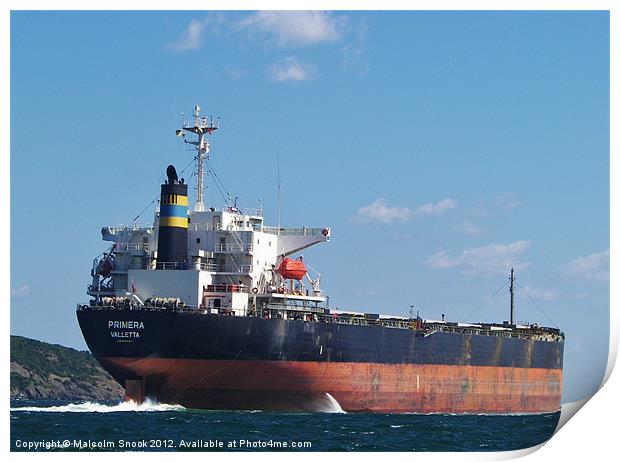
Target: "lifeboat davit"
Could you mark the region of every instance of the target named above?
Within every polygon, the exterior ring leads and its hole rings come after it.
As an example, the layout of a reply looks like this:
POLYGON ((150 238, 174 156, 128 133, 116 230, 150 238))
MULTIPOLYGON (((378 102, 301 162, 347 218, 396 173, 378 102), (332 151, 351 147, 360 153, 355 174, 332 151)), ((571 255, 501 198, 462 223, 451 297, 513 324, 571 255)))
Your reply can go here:
POLYGON ((285 279, 292 279, 296 280, 301 281, 306 274, 307 270, 306 266, 301 259, 294 260, 286 256, 280 263, 276 269, 276 272, 281 275, 285 279))

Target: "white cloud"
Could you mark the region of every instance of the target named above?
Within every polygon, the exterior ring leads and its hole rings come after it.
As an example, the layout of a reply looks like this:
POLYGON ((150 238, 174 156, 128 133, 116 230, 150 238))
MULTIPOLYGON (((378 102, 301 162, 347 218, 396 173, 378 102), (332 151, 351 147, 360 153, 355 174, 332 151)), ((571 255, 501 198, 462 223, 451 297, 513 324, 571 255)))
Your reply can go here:
POLYGON ((505 210, 510 210, 515 208, 519 206, 520 202, 516 194, 508 192, 504 194, 497 198, 496 202, 497 206, 505 210))
POLYGON ((364 56, 366 47, 366 38, 368 30, 367 20, 361 17, 351 30, 352 34, 349 41, 341 47, 342 60, 341 63, 345 68, 355 68, 361 73, 366 73, 368 70, 368 64, 364 56))
POLYGON ((524 291, 528 294, 535 300, 548 301, 555 300, 558 295, 556 291, 552 289, 540 289, 527 285, 523 287, 524 291))
POLYGON ((312 80, 318 76, 314 67, 300 62, 295 57, 288 57, 273 64, 269 69, 269 74, 272 80, 277 82, 294 81, 301 81, 312 80))
POLYGON ((473 217, 482 218, 487 217, 489 214, 486 204, 480 203, 473 207, 469 210, 468 214, 473 217))
POLYGON ((580 257, 568 263, 564 270, 564 275, 568 277, 604 281, 609 281, 609 260, 610 254, 609 249, 604 251, 580 257))
POLYGON ((238 27, 253 32, 266 34, 275 37, 278 45, 288 47, 309 45, 337 41, 342 37, 344 25, 346 24, 346 16, 337 16, 325 11, 260 11, 248 15, 238 22, 238 27))
POLYGON ((384 198, 379 198, 372 203, 358 209, 355 219, 359 222, 365 222, 376 221, 385 223, 400 222, 406 222, 417 216, 436 216, 456 207, 455 203, 451 198, 447 198, 436 203, 429 203, 419 206, 413 211, 407 207, 397 205, 389 206, 384 198))
MULTIPOLYGON (((348 17, 344 15, 336 15, 330 12, 322 11, 259 11, 245 15, 235 20, 232 15, 219 12, 212 12, 199 19, 192 19, 187 27, 178 38, 165 46, 166 49, 179 52, 195 50, 201 47, 206 32, 213 34, 227 33, 231 34, 246 33, 248 42, 255 43, 257 36, 266 40, 275 41, 278 46, 291 48, 326 43, 332 43, 340 41, 347 32, 348 17)), ((364 35, 366 30, 361 30, 364 35)))
POLYGON ((452 257, 448 255, 445 251, 438 252, 427 259, 426 264, 431 267, 436 268, 460 268, 463 274, 496 273, 503 273, 511 268, 520 269, 527 267, 531 263, 520 261, 520 258, 524 251, 531 245, 530 241, 521 240, 510 244, 491 244, 486 246, 473 248, 464 250, 460 256, 452 257))
POLYGON ((385 223, 391 223, 396 221, 405 222, 411 218, 411 211, 406 207, 402 207, 397 205, 389 206, 385 200, 381 198, 379 198, 372 203, 358 209, 356 217, 357 221, 362 222, 378 221, 385 223))
POLYGON ((439 215, 447 211, 456 207, 455 203, 452 198, 447 198, 443 200, 436 203, 429 203, 419 206, 416 210, 415 214, 439 215))
POLYGON ((208 22, 207 20, 200 21, 195 19, 193 19, 181 36, 174 41, 168 44, 165 48, 173 51, 180 52, 194 50, 198 49, 202 42, 203 31, 208 22))
POLYGON ((455 230, 463 234, 474 237, 474 236, 478 236, 484 233, 484 230, 472 223, 468 221, 463 222, 458 224, 454 226, 455 230))
POLYGON ((30 285, 26 284, 18 287, 11 290, 11 298, 18 299, 26 297, 30 293, 31 289, 30 285))
POLYGON ((460 262, 456 259, 454 259, 448 256, 447 252, 444 251, 440 251, 427 259, 426 264, 431 267, 436 268, 451 268, 459 266, 460 262))
MULTIPOLYGON (((351 34, 351 29, 348 25, 348 16, 324 11, 259 11, 240 16, 213 12, 197 19, 192 19, 181 35, 175 40, 165 45, 165 49, 176 52, 184 52, 200 49, 204 42, 206 34, 224 34, 228 37, 241 36, 246 46, 275 43, 275 45, 284 48, 291 48, 340 42, 351 34)), ((292 81, 305 81, 317 78, 319 74, 315 66, 303 63, 292 57, 288 57, 273 64, 267 69, 270 79, 277 82, 292 81)), ((355 45, 347 44, 342 49, 350 65, 360 66, 359 62, 363 49, 363 38, 366 32, 366 24, 362 20, 355 45)), ((239 68, 230 68, 224 71, 232 79, 241 78, 246 72, 239 68)))

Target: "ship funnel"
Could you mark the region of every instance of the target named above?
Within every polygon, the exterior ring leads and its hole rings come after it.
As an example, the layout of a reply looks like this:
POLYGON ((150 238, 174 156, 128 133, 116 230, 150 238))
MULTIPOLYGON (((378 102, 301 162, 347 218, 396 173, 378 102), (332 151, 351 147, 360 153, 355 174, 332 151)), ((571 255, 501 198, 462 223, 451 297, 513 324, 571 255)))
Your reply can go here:
POLYGON ((175 168, 173 165, 169 165, 166 170, 166 172, 168 179, 168 184, 174 184, 178 183, 178 176, 175 168))
POLYGON ((176 268, 181 269, 187 260, 188 210, 188 201, 187 184, 179 183, 176 169, 170 164, 166 170, 168 179, 161 187, 160 210, 158 240, 157 268, 176 268))

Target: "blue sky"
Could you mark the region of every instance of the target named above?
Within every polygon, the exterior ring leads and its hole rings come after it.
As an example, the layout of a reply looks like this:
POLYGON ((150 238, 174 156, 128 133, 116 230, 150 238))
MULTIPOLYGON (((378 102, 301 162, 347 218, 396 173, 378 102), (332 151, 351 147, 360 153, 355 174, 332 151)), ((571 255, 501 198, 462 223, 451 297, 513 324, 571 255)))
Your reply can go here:
MULTIPOLYGON (((517 319, 549 325, 551 320, 566 332, 565 367, 565 400, 573 401, 593 393, 600 383, 607 360, 609 321, 609 15, 604 12, 286 12, 13 12, 11 20, 11 332, 85 349, 74 314, 75 303, 85 301, 92 259, 106 247, 99 236, 101 226, 128 223, 155 198, 167 163, 183 168, 192 156, 174 135, 182 111, 189 115, 195 103, 221 117, 221 128, 214 138, 212 164, 227 188, 248 207, 262 199, 267 223, 276 224, 276 159, 279 152, 282 181, 282 225, 331 226, 332 242, 306 251, 305 259, 320 272, 333 307, 406 315, 412 303, 428 319, 501 321, 508 318, 509 301, 506 289, 467 317, 507 280, 509 267, 515 266, 519 283, 538 305, 521 292, 517 294, 517 319)), ((224 202, 211 182, 206 203, 219 206, 224 202)), ((152 221, 152 207, 138 221, 152 221)))

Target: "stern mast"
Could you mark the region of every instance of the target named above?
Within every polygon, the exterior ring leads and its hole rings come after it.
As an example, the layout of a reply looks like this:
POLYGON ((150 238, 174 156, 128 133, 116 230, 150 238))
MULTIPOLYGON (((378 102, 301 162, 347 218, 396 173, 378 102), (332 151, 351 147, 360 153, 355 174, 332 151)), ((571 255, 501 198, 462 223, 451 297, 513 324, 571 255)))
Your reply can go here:
POLYGON ((515 325, 515 315, 514 294, 514 285, 515 281, 514 268, 511 268, 510 277, 510 323, 511 325, 515 325))

